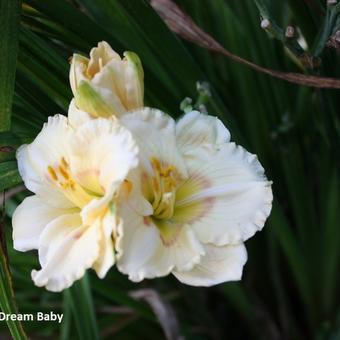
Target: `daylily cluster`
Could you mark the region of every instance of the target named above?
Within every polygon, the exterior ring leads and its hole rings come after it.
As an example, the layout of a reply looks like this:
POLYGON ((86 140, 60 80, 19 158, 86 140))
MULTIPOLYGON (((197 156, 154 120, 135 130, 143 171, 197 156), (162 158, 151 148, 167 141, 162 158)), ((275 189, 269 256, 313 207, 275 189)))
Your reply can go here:
POLYGON ((20 148, 17 153, 19 170, 27 188, 34 193, 20 204, 13 215, 13 237, 15 249, 22 251, 38 249, 41 269, 32 271, 32 278, 37 286, 43 286, 52 291, 61 291, 83 276, 87 269, 93 268, 102 279, 114 264, 133 281, 164 276, 171 273, 183 283, 198 286, 209 286, 223 282, 240 279, 248 256, 243 242, 263 227, 271 209, 272 195, 271 184, 266 178, 257 157, 231 142, 229 132, 219 119, 196 111, 189 112, 176 122, 165 113, 144 106, 143 70, 139 59, 134 53, 126 52, 123 59, 104 41, 91 50, 90 58, 74 55, 71 63, 70 80, 74 98, 70 104, 68 117, 58 115, 51 117, 33 142, 20 148))

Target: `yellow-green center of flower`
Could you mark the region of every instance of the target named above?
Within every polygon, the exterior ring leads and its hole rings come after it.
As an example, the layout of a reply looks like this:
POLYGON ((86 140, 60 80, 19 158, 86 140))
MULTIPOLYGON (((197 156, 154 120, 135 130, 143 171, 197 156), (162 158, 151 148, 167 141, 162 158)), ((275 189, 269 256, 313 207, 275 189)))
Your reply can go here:
POLYGON ((178 170, 174 166, 155 158, 151 158, 150 163, 153 171, 151 175, 143 174, 142 183, 143 192, 145 196, 151 204, 153 208, 153 215, 149 217, 144 217, 144 225, 150 225, 151 220, 156 227, 157 227, 160 232, 160 236, 165 246, 168 246, 174 243, 180 230, 181 225, 171 220, 174 214, 177 189, 183 180, 181 175, 178 170))
POLYGON ((151 180, 150 186, 151 190, 149 190, 148 197, 149 201, 152 205, 154 210, 153 215, 154 219, 168 219, 172 217, 174 211, 174 207, 176 195, 176 190, 180 181, 180 174, 174 166, 161 162, 157 158, 152 158, 151 163, 153 170, 153 175, 150 180, 151 180))

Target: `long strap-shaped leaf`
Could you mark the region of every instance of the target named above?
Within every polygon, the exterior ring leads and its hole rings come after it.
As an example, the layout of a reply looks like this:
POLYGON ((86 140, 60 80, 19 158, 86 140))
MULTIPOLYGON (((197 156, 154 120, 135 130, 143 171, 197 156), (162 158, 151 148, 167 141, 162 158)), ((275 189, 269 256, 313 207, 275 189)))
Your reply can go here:
MULTIPOLYGON (((17 54, 18 44, 18 29, 20 10, 20 0, 0 0, 0 89, 0 132, 10 130, 11 117, 12 99, 13 95, 17 54)), ((6 314, 17 314, 17 309, 15 303, 11 280, 11 276, 9 271, 7 259, 5 253, 5 242, 1 236, 0 252, 0 306, 2 311, 6 314)), ((21 339, 27 339, 27 338, 19 321, 8 319, 7 324, 14 340, 21 339)), ((1 235, 3 235, 4 222, 0 220, 1 235)), ((4 174, 0 172, 0 178, 4 174)))
MULTIPOLYGON (((4 252, 2 246, 0 248, 0 305, 1 309, 5 314, 9 314, 13 315, 18 313, 15 302, 13 292, 10 272, 9 272, 7 260, 4 252)), ((10 331, 14 340, 23 340, 27 338, 24 332, 21 324, 18 320, 14 320, 8 319, 7 324, 10 331)))
MULTIPOLYGON (((73 285, 70 289, 64 291, 65 303, 65 308, 69 307, 72 317, 75 322, 76 327, 79 339, 84 340, 94 340, 99 339, 98 329, 93 301, 91 293, 90 284, 88 274, 85 274, 83 278, 75 283, 73 285)), ((64 333, 63 336, 68 335, 64 333)))
POLYGON ((0 0, 0 32, 1 30, 0 39, 0 131, 7 131, 10 127, 10 120, 13 94, 14 90, 14 84, 16 64, 18 45, 18 27, 20 8, 20 0, 0 0))

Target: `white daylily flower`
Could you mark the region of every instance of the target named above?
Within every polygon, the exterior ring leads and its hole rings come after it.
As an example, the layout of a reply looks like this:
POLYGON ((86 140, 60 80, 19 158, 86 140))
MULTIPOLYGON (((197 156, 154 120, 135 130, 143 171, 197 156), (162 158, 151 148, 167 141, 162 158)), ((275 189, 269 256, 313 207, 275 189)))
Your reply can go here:
POLYGON ((113 51, 108 43, 104 42, 100 42, 97 47, 93 48, 90 53, 90 59, 77 54, 73 54, 70 71, 70 82, 76 105, 79 109, 85 111, 93 117, 102 117, 107 118, 113 115, 120 116, 127 111, 143 107, 144 91, 143 69, 140 60, 136 54, 132 52, 125 52, 123 60, 117 53, 113 51))
POLYGON ((66 117, 59 115, 50 118, 32 144, 22 146, 17 153, 19 170, 27 188, 35 194, 25 199, 13 213, 13 232, 14 248, 20 252, 38 248, 41 270, 32 270, 32 278, 37 286, 43 286, 52 291, 59 291, 68 287, 83 275, 86 269, 93 268, 101 279, 114 263, 114 243, 115 229, 117 222, 114 212, 116 202, 129 192, 131 186, 125 179, 128 172, 138 164, 138 149, 129 131, 112 121, 101 119, 92 120, 75 129, 70 126, 66 117))
POLYGON ((272 199, 271 183, 267 181, 262 167, 256 157, 230 141, 230 134, 221 122, 216 118, 193 111, 187 114, 176 124, 173 119, 159 111, 146 108, 123 116, 120 121, 131 131, 139 146, 139 168, 133 171, 129 178, 133 184, 139 183, 140 189, 131 194, 129 203, 117 206, 117 214, 123 220, 118 232, 121 236, 116 243, 118 268, 133 281, 163 276, 172 273, 183 283, 198 286, 208 286, 241 278, 243 267, 248 257, 243 242, 253 235, 256 231, 261 230, 270 212, 272 199), (149 204, 149 212, 145 209, 143 214, 135 205, 139 201, 143 207, 149 204))

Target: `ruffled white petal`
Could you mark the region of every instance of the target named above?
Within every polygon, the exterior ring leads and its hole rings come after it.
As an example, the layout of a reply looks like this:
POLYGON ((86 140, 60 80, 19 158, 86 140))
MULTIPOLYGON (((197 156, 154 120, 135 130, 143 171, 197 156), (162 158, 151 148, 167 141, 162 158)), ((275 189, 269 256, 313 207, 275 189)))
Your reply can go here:
POLYGON ((173 273, 176 278, 183 283, 194 286, 211 286, 229 281, 236 281, 241 279, 243 268, 247 260, 247 254, 244 244, 218 247, 213 245, 204 245, 205 250, 205 254, 201 259, 201 260, 192 270, 179 272, 180 271, 174 271, 173 273))
POLYGON ((125 129, 116 122, 103 119, 97 119, 87 122, 78 128, 71 141, 72 156, 70 165, 72 173, 80 184, 85 188, 95 193, 103 195, 114 185, 118 186, 119 183, 124 180, 131 168, 137 167, 138 161, 137 155, 138 149, 129 131, 125 129))
POLYGON ((135 122, 142 122, 150 124, 150 128, 156 129, 161 131, 167 134, 175 134, 175 122, 172 117, 161 111, 160 110, 148 107, 144 107, 143 109, 139 109, 128 113, 128 114, 123 117, 122 122, 127 125, 131 124, 133 127, 135 122))
POLYGON ((16 155, 18 163, 19 172, 27 188, 31 191, 37 194, 43 198, 45 202, 53 206, 64 208, 73 207, 72 203, 64 197, 64 196, 58 189, 51 180, 48 174, 48 166, 57 166, 62 158, 68 160, 70 152, 69 143, 72 132, 72 128, 68 125, 67 118, 61 115, 57 115, 53 117, 49 117, 48 122, 44 126, 42 130, 31 144, 21 146, 18 150, 16 155))
POLYGON ((153 278, 168 275, 173 269, 182 270, 189 270, 200 261, 201 256, 205 253, 202 246, 197 240, 191 230, 185 226, 181 228, 175 242, 170 245, 165 245, 161 239, 161 235, 157 227, 153 224, 152 220, 138 215, 132 210, 125 207, 118 214, 122 218, 123 224, 119 231, 119 235, 116 246, 117 252, 117 265, 119 270, 124 273, 129 275, 129 279, 137 282, 147 278, 153 278))
POLYGON ((227 143, 220 147, 219 151, 212 154, 210 158, 202 164, 198 162, 190 163, 189 172, 189 178, 177 191, 175 212, 174 219, 188 223, 192 227, 200 241, 204 243, 211 243, 216 245, 237 244, 242 242, 251 237, 256 231, 261 230, 271 210, 272 196, 271 183, 267 181, 263 169, 255 155, 250 154, 243 148, 232 143, 227 143))
POLYGON ((13 215, 12 221, 13 229, 13 241, 15 250, 26 251, 39 248, 39 238, 46 225, 59 216, 72 212, 72 209, 61 209, 49 206, 44 200, 35 195, 25 198, 23 202, 18 206, 13 215))
POLYGON ((96 198, 95 197, 86 205, 82 209, 80 214, 84 225, 91 225, 96 222, 99 218, 103 217, 110 209, 114 209, 115 204, 114 195, 117 189, 117 185, 112 185, 107 191, 104 196, 96 198))
MULTIPOLYGON (((118 237, 116 241, 117 261, 117 266, 119 270, 125 274, 128 274, 130 279, 134 281, 140 281, 147 277, 157 276, 157 273, 153 273, 148 267, 151 258, 157 251, 159 244, 159 232, 153 225, 149 224, 149 221, 142 216, 136 213, 131 209, 124 206, 119 209, 119 214, 121 221, 118 230, 118 237)), ((160 273, 163 274, 164 270, 160 273)))
POLYGON ((20 173, 27 187, 33 192, 35 182, 39 181, 40 182, 44 181, 48 165, 49 166, 59 162, 63 156, 67 161, 69 157, 69 143, 73 129, 68 124, 67 117, 60 115, 56 115, 48 118, 48 122, 44 124, 43 128, 41 131, 32 143, 24 147, 19 149, 17 156, 18 156, 18 163, 20 173), (25 158, 21 162, 21 153, 24 149, 27 154, 23 156, 25 158), (32 178, 33 183, 29 182, 32 178))
POLYGON ((192 111, 185 114, 177 123, 176 127, 177 145, 183 158, 188 166, 200 166, 205 163, 208 162, 211 155, 217 151, 220 147, 222 145, 230 141, 230 133, 218 118, 201 113, 197 111, 192 111))
POLYGON ((133 210, 138 214, 142 216, 147 216, 152 215, 153 211, 153 207, 147 200, 144 196, 142 190, 142 172, 140 167, 131 170, 127 176, 127 180, 131 185, 131 191, 127 196, 125 192, 120 192, 119 196, 119 201, 124 202, 122 203, 126 205, 133 210))
POLYGON ((61 216, 48 224, 41 235, 39 247, 39 260, 42 267, 40 271, 32 270, 32 278, 37 286, 45 286, 48 290, 57 292, 62 290, 71 286, 73 282, 82 277, 87 269, 92 267, 97 258, 99 253, 100 227, 100 223, 90 226, 81 226, 82 221, 79 214, 71 214, 61 216))
POLYGON ((121 123, 131 131, 140 149, 140 161, 143 168, 147 171, 152 172, 150 161, 152 158, 156 158, 161 162, 165 162, 175 167, 184 178, 186 175, 186 168, 182 158, 178 151, 176 144, 175 129, 175 123, 172 118, 161 111, 149 108, 145 108, 124 115, 121 119, 121 123))
POLYGON ((114 265, 115 261, 114 250, 113 235, 113 231, 116 226, 116 216, 112 213, 109 210, 105 215, 100 222, 101 236, 99 246, 99 254, 97 259, 93 266, 93 268, 96 272, 99 278, 104 278, 110 268, 114 265))
POLYGON ((176 131, 178 147, 183 155, 190 153, 193 148, 208 146, 219 146, 230 141, 230 134, 228 130, 220 120, 216 117, 203 114, 197 111, 191 111, 183 116, 176 124, 176 131))

